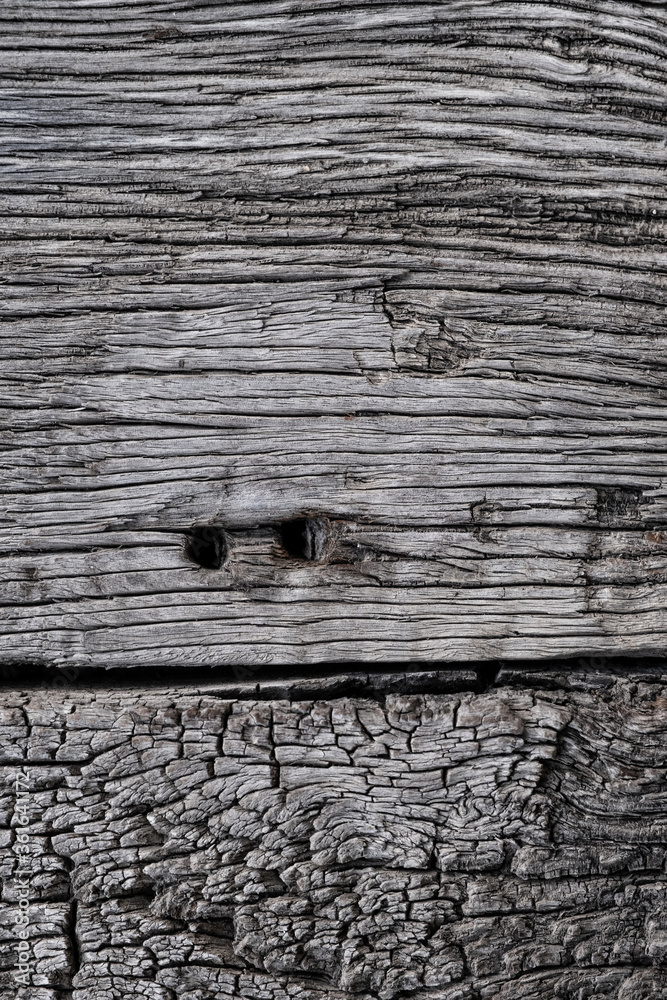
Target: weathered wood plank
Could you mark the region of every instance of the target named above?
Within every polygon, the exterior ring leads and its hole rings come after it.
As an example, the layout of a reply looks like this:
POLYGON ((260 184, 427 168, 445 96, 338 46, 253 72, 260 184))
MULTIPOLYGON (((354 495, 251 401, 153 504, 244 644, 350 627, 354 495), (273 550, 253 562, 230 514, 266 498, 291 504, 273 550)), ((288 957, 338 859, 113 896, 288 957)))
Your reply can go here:
POLYGON ((0 12, 3 173, 0 212, 3 293, 0 309, 2 510, 0 514, 0 656, 7 660, 97 666, 138 663, 297 663, 340 658, 439 660, 664 651, 667 503, 665 118, 667 17, 661 4, 600 0, 595 5, 497 2, 421 3, 310 1, 76 4, 39 0, 30 7, 9 3, 0 12), (308 517, 329 525, 315 560, 289 553, 280 523, 308 517), (186 554, 197 525, 212 525, 226 539, 220 567, 196 568, 186 554))
POLYGON ((446 674, 451 693, 358 698, 276 700, 251 681, 245 698, 223 684, 134 690, 107 687, 2 691, 0 701, 2 804, 7 826, 0 849, 2 879, 0 981, 7 996, 14 995, 19 870, 29 875, 28 959, 34 1000, 125 1000, 127 996, 164 1000, 218 1000, 222 997, 389 1000, 406 994, 418 1000, 571 1000, 585 996, 611 1000, 651 1000, 667 995, 664 911, 667 816, 666 673, 652 666, 616 675, 606 668, 570 668, 564 673, 507 667, 489 689, 481 691, 473 671, 446 674))
POLYGON ((625 650, 659 652, 667 634, 663 614, 667 576, 667 533, 537 526, 434 529, 396 529, 341 522, 329 525, 322 558, 311 563, 288 553, 277 528, 225 532, 226 560, 219 570, 204 570, 190 559, 179 533, 154 533, 150 544, 137 545, 134 532, 80 535, 81 552, 72 546, 31 555, 7 556, 3 562, 1 617, 4 661, 112 666, 124 663, 131 648, 133 665, 173 662, 185 653, 192 663, 315 662, 328 659, 475 659, 480 652, 489 657, 614 651, 622 634, 625 650))

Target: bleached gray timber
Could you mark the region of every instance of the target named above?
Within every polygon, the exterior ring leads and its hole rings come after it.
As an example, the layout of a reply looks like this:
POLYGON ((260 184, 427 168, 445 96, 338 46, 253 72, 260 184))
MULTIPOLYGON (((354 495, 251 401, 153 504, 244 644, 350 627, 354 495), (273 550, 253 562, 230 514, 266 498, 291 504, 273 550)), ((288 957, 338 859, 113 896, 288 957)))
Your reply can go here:
POLYGON ((317 664, 326 661, 455 661, 568 655, 664 653, 667 648, 666 180, 667 10, 660 3, 340 0, 101 2, 6 1, 0 9, 2 124, 1 472, 0 655, 4 663, 88 666, 317 664), (282 522, 317 522, 317 545, 290 553, 282 522), (207 566, 188 559, 188 540, 205 527, 220 534, 207 566))
POLYGON ((507 668, 483 691, 473 670, 443 673, 450 693, 333 698, 273 698, 251 681, 226 694, 224 686, 4 690, 0 696, 2 811, 9 818, 0 853, 3 893, 0 905, 2 997, 18 996, 11 969, 16 951, 18 831, 28 836, 31 895, 29 947, 35 970, 28 1000, 350 1000, 583 1000, 664 1000, 667 996, 667 798, 667 670, 636 668, 623 676, 589 666, 560 672, 507 668), (28 773, 30 824, 20 828, 15 820, 15 774, 28 773))

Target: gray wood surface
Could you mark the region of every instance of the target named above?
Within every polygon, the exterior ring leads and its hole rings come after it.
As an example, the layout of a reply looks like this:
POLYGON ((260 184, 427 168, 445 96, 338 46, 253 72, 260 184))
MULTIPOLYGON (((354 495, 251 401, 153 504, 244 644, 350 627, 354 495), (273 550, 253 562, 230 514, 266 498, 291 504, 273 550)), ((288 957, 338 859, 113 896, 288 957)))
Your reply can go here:
POLYGON ((665 129, 667 13, 660 3, 582 3, 338 1, 94 3, 7 0, 0 11, 2 122, 1 476, 0 655, 5 662, 101 667, 150 664, 290 664, 361 660, 445 661, 597 653, 663 653, 667 647, 667 571, 665 129), (199 524, 220 530, 221 568, 200 567, 185 546, 199 524), (308 553, 289 552, 281 521, 318 518, 319 542, 308 553))
POLYGON ((591 666, 562 672, 504 668, 494 685, 482 691, 473 671, 447 674, 450 694, 391 694, 379 698, 277 699, 254 685, 231 694, 224 686, 13 690, 0 694, 3 835, 0 850, 0 986, 2 997, 32 1000, 287 1000, 405 1000, 663 1000, 667 995, 667 796, 667 671, 638 668, 621 676, 591 666), (13 971, 19 875, 27 875, 31 890, 28 944, 33 974, 31 989, 18 993, 13 971), (18 825, 16 774, 26 775, 28 824, 18 825))

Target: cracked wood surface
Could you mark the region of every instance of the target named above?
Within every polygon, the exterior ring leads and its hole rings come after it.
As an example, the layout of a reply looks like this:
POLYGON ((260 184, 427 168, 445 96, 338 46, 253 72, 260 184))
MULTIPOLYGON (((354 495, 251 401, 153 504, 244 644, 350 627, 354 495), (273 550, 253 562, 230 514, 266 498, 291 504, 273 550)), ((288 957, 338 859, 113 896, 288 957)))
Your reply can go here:
MULTIPOLYGON (((256 684, 230 694, 221 686, 140 689, 31 689, 2 692, 2 835, 0 924, 2 969, 11 968, 15 946, 17 832, 29 834, 32 892, 30 946, 35 962, 31 1000, 221 1000, 323 1000, 412 998, 416 1000, 658 1000, 667 996, 667 672, 653 667, 621 674, 590 668, 553 672, 504 668, 491 688, 481 691, 472 671, 450 672, 446 694, 391 694, 385 698, 265 699, 256 684), (20 770, 28 772, 30 825, 17 826, 13 781, 20 770)), ((15 996, 10 971, 2 971, 3 997, 15 996)))
POLYGON ((160 664, 283 664, 404 659, 428 661, 665 652, 667 571, 665 129, 667 13, 656 3, 387 2, 298 0, 83 3, 36 0, 27 7, 8 1, 0 10, 3 170, 0 217, 4 278, 0 309, 1 403, 0 655, 5 662, 93 667, 160 664), (285 548, 280 522, 313 517, 327 526, 314 559, 285 548), (226 557, 218 569, 188 561, 187 541, 200 524, 217 528, 226 557))

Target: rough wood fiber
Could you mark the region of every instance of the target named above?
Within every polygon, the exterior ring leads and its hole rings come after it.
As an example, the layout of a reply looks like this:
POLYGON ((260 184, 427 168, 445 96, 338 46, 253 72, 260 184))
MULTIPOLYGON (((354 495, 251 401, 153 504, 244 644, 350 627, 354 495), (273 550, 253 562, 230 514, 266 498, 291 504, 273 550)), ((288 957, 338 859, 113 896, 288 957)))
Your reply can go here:
POLYGON ((327 660, 457 660, 581 653, 662 652, 667 646, 666 278, 665 129, 667 14, 660 3, 467 1, 391 3, 386 0, 119 3, 37 0, 0 9, 3 171, 0 224, 4 270, 0 333, 3 429, 0 653, 5 661, 95 666, 160 663, 303 663, 327 660), (224 528, 226 559, 220 569, 196 567, 185 552, 194 525, 224 528), (279 522, 311 515, 326 525, 315 561, 288 552, 279 522))
POLYGON ((32 872, 31 947, 37 965, 29 1000, 220 1000, 227 997, 248 1000, 395 1000, 660 1000, 667 997, 667 799, 667 673, 654 670, 619 678, 595 669, 558 674, 512 670, 503 672, 496 687, 476 693, 462 673, 458 693, 298 701, 227 697, 222 689, 7 691, 1 696, 3 809, 1 914, 4 996, 15 996, 11 973, 16 897, 16 829, 11 817, 16 772, 29 773, 32 872))

